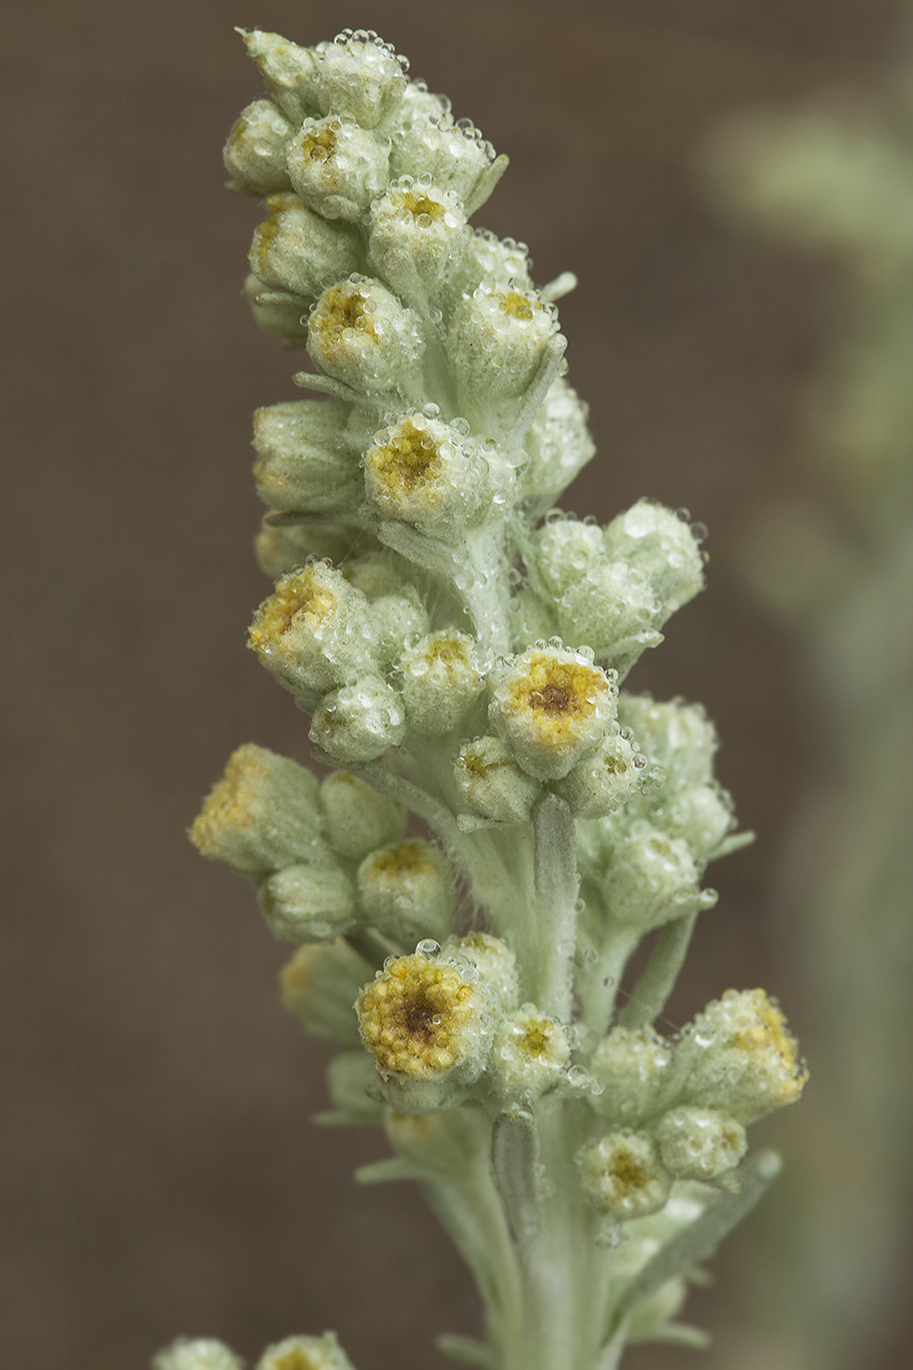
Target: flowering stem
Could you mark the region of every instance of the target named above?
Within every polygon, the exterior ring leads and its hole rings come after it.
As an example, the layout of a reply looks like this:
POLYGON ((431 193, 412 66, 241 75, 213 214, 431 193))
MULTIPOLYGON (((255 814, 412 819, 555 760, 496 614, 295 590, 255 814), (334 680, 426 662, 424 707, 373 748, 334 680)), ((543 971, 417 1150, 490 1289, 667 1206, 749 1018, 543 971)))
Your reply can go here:
POLYGON ((546 1012, 563 1021, 570 1020, 572 995, 572 968, 576 941, 577 903, 579 884, 575 838, 575 821, 567 804, 553 795, 548 795, 537 804, 533 819, 535 850, 534 858, 539 954, 535 1000, 546 1012))

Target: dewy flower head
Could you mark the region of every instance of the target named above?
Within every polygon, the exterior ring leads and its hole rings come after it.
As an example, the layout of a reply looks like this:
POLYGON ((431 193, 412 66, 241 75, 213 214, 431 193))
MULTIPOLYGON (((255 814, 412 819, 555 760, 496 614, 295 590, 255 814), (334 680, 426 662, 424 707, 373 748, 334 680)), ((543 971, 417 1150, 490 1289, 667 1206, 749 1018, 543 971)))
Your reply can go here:
POLYGON ((460 384, 460 393, 467 403, 520 397, 534 378, 550 339, 557 331, 557 316, 553 307, 547 305, 534 293, 515 289, 497 290, 483 284, 462 302, 454 313, 448 336, 448 352, 460 384))
POLYGON ((267 1348, 257 1363, 255 1370, 353 1370, 351 1363, 338 1343, 335 1332, 326 1332, 322 1337, 302 1336, 293 1336, 267 1348))
POLYGON ((159 1352, 153 1360, 151 1370, 243 1370, 243 1364, 240 1358, 223 1343, 212 1339, 189 1339, 181 1338, 159 1352))
POLYGON ((519 656, 497 679, 490 711, 491 722, 501 734, 518 765, 529 774, 541 780, 556 780, 566 775, 575 763, 600 742, 614 719, 617 690, 613 679, 583 655, 552 646, 531 648, 519 656))
POLYGON ((517 1103, 530 1103, 554 1087, 560 1080, 570 1059, 570 1045, 564 1028, 552 1018, 542 1013, 532 1004, 526 1004, 503 1021, 493 1041, 489 1073, 494 1090, 503 1099, 517 1103))
POLYGON ((350 119, 336 115, 321 119, 305 119, 299 131, 289 140, 286 150, 288 176, 295 190, 305 204, 326 219, 358 220, 386 184, 388 152, 385 145, 350 119))
POLYGON ((438 847, 424 839, 414 838, 382 847, 366 856, 359 867, 357 878, 362 907, 368 920, 384 932, 401 942, 418 937, 444 937, 449 932, 455 903, 452 877, 449 865, 438 847))
POLYGON ((467 516, 476 508, 485 491, 480 486, 477 465, 462 433, 451 426, 419 412, 410 412, 388 429, 376 435, 374 444, 364 456, 366 493, 381 512, 389 517, 422 526, 429 526, 467 516))
POLYGON ((405 653, 399 662, 403 683, 403 696, 410 725, 424 735, 439 735, 452 731, 463 719, 484 688, 484 679, 473 663, 475 640, 453 629, 445 629, 424 637, 405 653))
POLYGON ((249 631, 249 644, 278 682, 294 692, 325 691, 370 669, 373 664, 373 635, 365 596, 351 586, 339 572, 325 563, 314 563, 280 578, 274 593, 261 604, 249 631))
POLYGON ((308 350, 316 365, 332 377, 354 388, 375 393, 407 392, 420 364, 424 348, 417 320, 384 285, 368 278, 353 276, 328 288, 319 299, 309 319, 308 332, 308 350))
POLYGON ((585 1193, 595 1207, 621 1220, 643 1217, 663 1207, 670 1193, 671 1177, 660 1162, 652 1141, 644 1134, 622 1131, 607 1134, 580 1156, 581 1179, 585 1193))
POLYGON ((458 266, 470 237, 461 203, 453 193, 405 176, 371 206, 369 237, 369 258, 374 267, 408 303, 420 306, 438 298, 458 266))
POLYGON ((204 857, 220 860, 240 874, 257 877, 313 858, 320 846, 321 821, 317 803, 318 786, 312 773, 293 761, 252 743, 239 747, 228 760, 223 776, 214 786, 190 830, 191 840, 204 857))
POLYGON ((799 1100, 808 1073, 799 1058, 796 1040, 789 1032, 784 1014, 762 989, 738 992, 728 989, 721 999, 711 1002, 686 1030, 676 1052, 676 1072, 684 1075, 683 1102, 722 1110, 737 1121, 747 1125, 775 1109, 799 1100))
POLYGON ((379 1073, 415 1080, 434 1080, 458 1069, 463 1078, 473 1078, 481 1072, 489 1040, 486 1008, 480 988, 454 965, 438 957, 418 953, 393 960, 381 974, 363 989, 356 1003, 362 1039, 375 1058, 379 1073))
POLYGON ((344 277, 356 270, 360 256, 357 237, 347 225, 331 222, 307 207, 293 194, 277 194, 266 201, 271 214, 255 230, 249 256, 251 270, 264 285, 300 296, 302 314, 319 294, 327 278, 344 277))

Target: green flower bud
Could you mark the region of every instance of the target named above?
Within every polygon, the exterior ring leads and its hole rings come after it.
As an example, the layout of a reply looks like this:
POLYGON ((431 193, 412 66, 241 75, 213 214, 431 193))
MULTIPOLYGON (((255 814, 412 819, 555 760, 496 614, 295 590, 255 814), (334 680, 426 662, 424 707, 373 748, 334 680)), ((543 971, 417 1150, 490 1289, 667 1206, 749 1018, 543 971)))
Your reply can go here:
POLYGON ((739 992, 730 989, 718 1000, 712 1001, 683 1033, 676 1054, 675 1077, 683 1083, 684 1102, 701 1107, 718 1109, 745 1126, 800 1097, 808 1072, 799 1058, 797 1042, 788 1029, 782 1010, 761 989, 739 992))
POLYGON ((223 152, 224 165, 230 176, 229 188, 257 196, 264 196, 291 189, 286 160, 287 149, 293 130, 287 118, 270 100, 261 99, 250 104, 243 110, 229 136, 223 152))
POLYGON ((606 551, 610 558, 623 560, 642 574, 655 594, 661 607, 657 626, 661 626, 670 615, 689 601, 704 587, 703 560, 697 538, 689 526, 673 511, 647 500, 640 500, 632 508, 612 521, 605 530, 606 551))
POLYGON ((314 713, 309 738, 334 760, 342 764, 373 760, 401 741, 405 730, 405 718, 400 698, 390 685, 377 676, 365 676, 353 684, 326 695, 314 713))
POLYGON ((249 55, 258 67, 270 97, 281 109, 294 126, 299 126, 305 116, 313 111, 309 93, 314 63, 312 51, 292 43, 275 33, 256 30, 241 32, 249 55))
POLYGON ((283 337, 290 345, 298 347, 305 345, 307 340, 307 318, 310 301, 304 297, 264 286, 257 276, 250 274, 245 281, 244 290, 256 324, 265 331, 283 337))
POLYGON ((264 285, 302 297, 307 303, 304 310, 321 293, 327 278, 348 276, 361 265, 361 254, 357 237, 352 229, 341 223, 328 221, 303 204, 294 193, 271 196, 266 205, 273 212, 255 230, 249 254, 250 269, 264 285))
POLYGON ((659 926, 675 918, 713 907, 719 898, 714 890, 701 890, 699 884, 701 871, 686 843, 681 838, 669 838, 645 820, 636 819, 626 833, 616 841, 613 856, 604 884, 607 902, 612 917, 624 923, 638 924, 645 928, 659 926))
POLYGON ((616 692, 615 682, 585 656, 557 647, 532 647, 518 657, 496 678, 489 716, 520 768, 539 780, 559 780, 588 752, 595 748, 614 721, 616 692))
POLYGON ((354 506, 360 495, 362 479, 358 462, 346 440, 347 406, 321 400, 303 400, 286 402, 256 410, 254 416, 254 446, 260 457, 254 468, 259 498, 273 509, 319 513, 338 512, 354 506))
POLYGON ((293 1336, 267 1348, 257 1363, 255 1370, 353 1370, 352 1364, 340 1346, 334 1332, 326 1332, 321 1337, 305 1336, 293 1336))
POLYGON ((706 784, 713 779, 713 759, 719 745, 716 730, 701 705, 688 705, 681 701, 657 702, 649 694, 633 695, 625 693, 620 696, 618 705, 619 721, 632 730, 650 764, 662 767, 670 784, 682 788, 706 784))
POLYGON ((701 1181, 712 1181, 739 1164, 747 1149, 747 1140, 744 1127, 718 1110, 689 1107, 672 1109, 664 1116, 655 1133, 664 1165, 675 1177, 701 1181))
POLYGON ((488 473, 471 443, 455 428, 419 412, 410 412, 388 429, 377 434, 364 459, 366 494, 383 515, 425 528, 454 524, 462 528, 482 506, 489 502, 491 491, 486 478, 488 473))
POLYGON ((461 119, 458 127, 441 99, 410 83, 406 88, 391 133, 390 171, 393 178, 405 176, 426 177, 433 184, 454 193, 471 213, 483 202, 494 170, 495 154, 493 147, 481 137, 480 132, 461 119))
POLYGON ((619 659, 628 653, 656 645, 663 639, 654 625, 659 613, 659 604, 650 586, 639 571, 624 561, 603 560, 592 565, 580 579, 570 584, 556 602, 559 626, 565 639, 577 643, 586 643, 599 658, 619 659))
MULTIPOLYGON (((374 1057, 381 1080, 391 1077, 403 1082, 467 1084, 478 1078, 485 1067, 491 1041, 491 1015, 482 990, 456 967, 439 956, 419 953, 394 959, 361 991, 356 1004, 362 1040, 374 1057)), ((398 1109, 403 1112, 425 1112, 421 1092, 416 1095, 416 1107, 398 1109)), ((440 1107, 443 1094, 435 1089, 432 1107, 440 1107)))
POLYGON ((490 229, 476 228, 467 242, 465 253, 457 269, 453 284, 463 294, 470 294, 484 283, 502 290, 515 289, 525 293, 534 291, 527 245, 510 238, 500 239, 490 229))
POLYGON ((593 1146, 583 1152, 579 1160, 583 1188, 590 1202, 598 1209, 622 1221, 646 1216, 659 1210, 666 1204, 671 1188, 671 1177, 661 1164, 651 1141, 646 1135, 625 1131, 606 1134, 593 1146))
POLYGON ((612 812, 639 788, 646 762, 636 745, 621 733, 611 732, 595 750, 578 763, 556 786, 556 792, 567 801, 575 817, 592 818, 604 816, 612 812))
POLYGON ((326 839, 329 846, 341 856, 359 861, 376 848, 399 839, 405 829, 406 815, 402 806, 378 793, 365 781, 344 771, 336 771, 327 776, 320 786, 320 802, 324 815, 326 839))
POLYGON ((212 1339, 189 1339, 181 1338, 159 1352, 152 1361, 151 1370, 243 1370, 243 1361, 223 1343, 212 1339))
POLYGON ((410 839, 383 847, 367 855, 359 867, 357 880, 362 909, 369 921, 381 931, 399 941, 414 941, 418 937, 444 937, 449 930, 455 905, 455 896, 449 863, 435 845, 422 839, 410 839))
POLYGON ((557 317, 554 310, 533 293, 513 289, 499 290, 486 284, 481 285, 456 308, 448 333, 447 350, 466 406, 477 404, 482 400, 516 399, 524 394, 536 374, 548 344, 557 330, 557 317))
POLYGON ((372 669, 374 662, 374 638, 365 597, 350 586, 338 570, 321 562, 287 574, 277 583, 274 594, 261 603, 249 632, 249 644, 280 684, 296 693, 321 692, 372 669))
POLYGON ((491 736, 484 736, 462 746, 455 764, 457 786, 465 802, 473 809, 485 817, 498 822, 528 822, 541 791, 540 784, 519 767, 512 758, 503 739, 491 736))
POLYGON ((606 1121, 620 1127, 636 1126, 655 1113, 669 1090, 672 1051, 668 1043, 649 1026, 633 1031, 617 1025, 595 1048, 589 1064, 590 1073, 604 1084, 603 1092, 590 1096, 590 1105, 606 1121))
POLYGON ((387 1112, 386 1133, 396 1154, 431 1170, 457 1178, 468 1178, 477 1167, 480 1150, 486 1145, 487 1121, 478 1109, 455 1108, 423 1116, 387 1112))
POLYGON ((382 670, 389 670, 400 658, 405 648, 415 642, 428 629, 428 614, 414 585, 401 583, 399 592, 379 596, 371 602, 371 616, 376 638, 376 648, 377 658, 382 670))
POLYGON ((406 393, 420 366, 424 346, 416 317, 401 305, 394 295, 379 283, 363 277, 354 276, 331 287, 320 297, 309 319, 308 350, 316 365, 328 375, 356 389, 375 394, 406 393))
POLYGON ((222 861, 239 874, 258 877, 321 855, 320 816, 317 804, 318 784, 312 773, 295 762, 249 742, 235 750, 227 762, 224 774, 212 789, 188 834, 202 856, 222 861))
POLYGON ((316 560, 338 562, 344 558, 350 546, 345 535, 324 527, 317 527, 298 522, 277 525, 266 521, 271 515, 266 515, 262 527, 255 540, 255 549, 258 565, 272 581, 277 581, 290 571, 299 568, 306 562, 316 560))
POLYGON ((458 267, 470 235, 459 199, 451 192, 405 177, 389 188, 371 207, 368 247, 370 263, 406 303, 421 307, 439 296, 449 278, 458 267))
POLYGON ((314 103, 322 113, 340 112, 355 119, 363 128, 373 128, 391 115, 402 100, 407 84, 404 59, 397 56, 392 46, 382 41, 375 32, 366 30, 344 32, 333 41, 318 44, 312 52, 315 60, 311 81, 314 103))
POLYGON ((595 445, 587 428, 588 407, 565 380, 558 378, 551 385, 543 405, 526 434, 523 444, 529 460, 521 473, 521 495, 537 511, 547 510, 595 454, 595 445))
POLYGON ((475 640, 451 628, 427 635, 403 655, 400 662, 404 703, 409 724, 423 735, 440 735, 453 731, 463 720, 485 686, 484 678, 472 663, 475 640))
POLYGON ((384 1121, 385 1106, 375 1098, 377 1091, 377 1076, 373 1061, 360 1044, 357 1050, 339 1052, 330 1062, 327 1068, 327 1083, 334 1110, 330 1116, 318 1115, 318 1122, 343 1122, 355 1124, 376 1124, 384 1121))
POLYGON ((333 115, 320 119, 306 118, 297 133, 289 139, 286 148, 287 174, 292 186, 305 204, 324 218, 357 222, 387 183, 387 149, 378 139, 344 116, 333 115))
POLYGON ((489 1078, 496 1094, 505 1101, 521 1104, 531 1103, 556 1086, 564 1075, 570 1058, 570 1045, 564 1028, 531 1004, 527 1004, 502 1021, 494 1036, 489 1067, 489 1078))
POLYGON ((533 554, 532 569, 544 592, 557 601, 605 560, 603 531, 595 522, 589 523, 570 516, 550 516, 548 521, 532 535, 533 554))
POLYGON ((462 937, 449 937, 442 947, 442 954, 448 959, 459 965, 463 960, 468 961, 474 970, 476 981, 505 1012, 511 1013, 517 1008, 519 992, 517 967, 515 954, 503 940, 483 932, 475 932, 462 937))
POLYGON ((327 941, 348 931, 356 921, 356 902, 354 884, 342 871, 331 866, 295 865, 281 870, 263 882, 258 891, 260 907, 269 929, 278 940, 301 943, 327 941))
POLYGON ((311 1035, 353 1048, 360 1047, 360 1039, 353 1003, 356 995, 371 973, 371 966, 341 938, 331 943, 304 943, 283 969, 280 978, 282 1003, 296 1016, 311 1035))

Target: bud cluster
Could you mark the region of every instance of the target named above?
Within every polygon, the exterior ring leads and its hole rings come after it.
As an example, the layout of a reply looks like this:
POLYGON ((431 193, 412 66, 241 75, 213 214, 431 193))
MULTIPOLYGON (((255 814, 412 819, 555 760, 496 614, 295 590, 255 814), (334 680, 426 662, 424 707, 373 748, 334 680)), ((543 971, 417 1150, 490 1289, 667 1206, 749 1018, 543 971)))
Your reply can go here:
MULTIPOLYGON (((407 74, 405 62, 364 30, 306 49, 258 29, 243 36, 267 91, 244 111, 224 150, 233 188, 266 198, 267 216, 253 234, 248 295, 259 323, 307 354, 313 369, 294 378, 322 397, 277 402, 254 414, 255 482, 267 512, 256 550, 275 587, 253 615, 248 645, 307 715, 315 761, 340 767, 319 780, 303 767, 251 743, 235 752, 190 832, 200 851, 255 881, 262 914, 275 937, 298 945, 282 976, 282 999, 307 1030, 341 1048, 328 1073, 332 1121, 383 1124, 396 1157, 364 1168, 362 1180, 419 1178, 490 1299, 489 1346, 459 1347, 462 1356, 504 1370, 617 1363, 604 1335, 686 1336, 673 1320, 695 1255, 714 1243, 685 1230, 710 1218, 719 1237, 750 1190, 745 1127, 799 1095, 805 1075, 781 1012, 761 990, 726 992, 673 1041, 654 1030, 697 915, 717 899, 700 885, 708 862, 738 847, 731 801, 712 776, 717 736, 700 707, 621 691, 626 672, 703 584, 702 528, 646 499, 602 527, 551 508, 594 451, 584 407, 566 381, 555 301, 575 283, 570 275, 537 289, 525 244, 469 226, 507 164, 472 126, 407 74), (615 989, 642 935, 659 928, 638 994, 618 1013, 615 989), (551 1328, 572 1326, 580 1345, 556 1347, 551 1328), (553 1268, 558 1257, 587 1274, 576 1280, 553 1268), (406 834, 407 810, 432 836, 406 834)), ((329 1333, 271 1346, 257 1370, 350 1370, 329 1333)), ((155 1370, 237 1370, 236 1357, 219 1343, 179 1343, 160 1355, 155 1370)))

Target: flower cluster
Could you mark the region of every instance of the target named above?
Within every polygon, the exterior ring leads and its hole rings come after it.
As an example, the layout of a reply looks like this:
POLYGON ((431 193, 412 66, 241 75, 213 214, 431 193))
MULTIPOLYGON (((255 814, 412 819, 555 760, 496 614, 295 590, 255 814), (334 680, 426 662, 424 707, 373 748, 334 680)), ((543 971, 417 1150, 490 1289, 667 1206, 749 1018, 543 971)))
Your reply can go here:
MULTIPOLYGON (((266 198, 268 216, 253 235, 248 293, 257 320, 311 358, 295 382, 322 395, 259 409, 254 419, 256 489, 267 506, 257 556, 276 586, 256 611, 248 640, 262 663, 308 715, 313 759, 335 768, 320 782, 303 766, 249 743, 233 755, 190 832, 200 851, 252 879, 269 929, 298 948, 282 975, 282 999, 308 1030, 341 1048, 328 1073, 334 1121, 383 1123, 395 1157, 362 1170, 361 1179, 421 1179, 485 1292, 489 1345, 454 1349, 500 1370, 614 1364, 626 1339, 695 1337, 674 1322, 688 1270, 748 1208, 772 1172, 769 1160, 745 1161, 747 1124, 799 1096, 805 1074, 779 1009, 759 990, 725 993, 672 1042, 654 1030, 698 913, 717 898, 700 886, 707 862, 738 847, 731 802, 712 777, 715 732, 699 707, 625 692, 625 674, 703 584, 702 528, 645 499, 602 528, 550 508, 593 451, 584 407, 566 381, 555 301, 575 283, 568 275, 537 289, 525 246, 468 225, 507 165, 475 129, 406 73, 406 64, 371 32, 349 32, 309 50, 258 30, 244 37, 267 91, 243 113, 224 150, 233 188, 266 198), (660 929, 641 985, 623 1010, 614 998, 627 962, 644 932, 660 929), (553 1280, 552 1232, 568 1270, 553 1280), (573 1326, 574 1356, 553 1338, 573 1326), (431 833, 406 835, 409 813, 431 833)), ((330 1334, 271 1347, 259 1370, 347 1370, 330 1334)), ((158 1370, 235 1370, 235 1359, 216 1343, 180 1343, 159 1357, 158 1370)))

